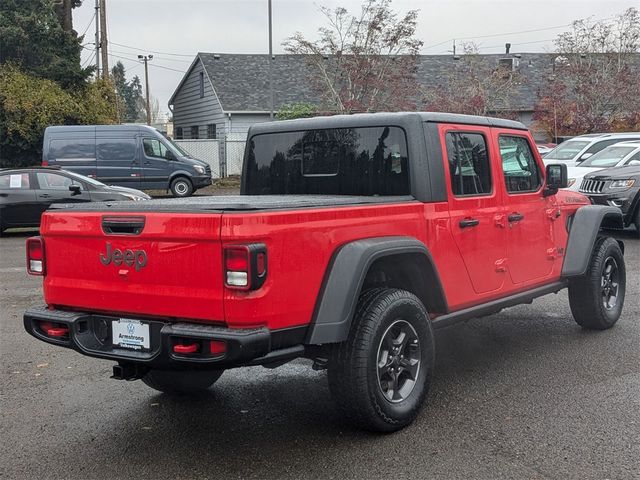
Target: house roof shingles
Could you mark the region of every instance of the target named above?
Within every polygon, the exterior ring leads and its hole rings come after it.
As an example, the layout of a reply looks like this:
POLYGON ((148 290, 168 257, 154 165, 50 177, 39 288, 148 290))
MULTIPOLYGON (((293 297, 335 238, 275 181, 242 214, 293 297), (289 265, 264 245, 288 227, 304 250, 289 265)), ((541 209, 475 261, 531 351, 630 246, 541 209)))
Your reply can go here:
MULTIPOLYGON (((203 63, 224 110, 229 112, 242 111, 269 111, 269 69, 268 54, 217 54, 200 52, 197 56, 203 63)), ((311 69, 303 55, 280 54, 273 57, 274 96, 275 110, 286 104, 305 102, 320 103, 320 96, 312 87, 309 80, 311 69)), ((520 53, 518 58, 519 64, 518 70, 524 78, 522 83, 516 88, 512 106, 521 111, 529 111, 533 110, 539 90, 543 87, 545 78, 552 73, 554 60, 557 55, 552 53, 520 53)), ((418 57, 417 79, 426 88, 435 86, 448 78, 461 63, 450 55, 422 55, 418 57)), ((484 61, 496 66, 500 58, 512 57, 516 55, 491 54, 478 56, 484 61)))

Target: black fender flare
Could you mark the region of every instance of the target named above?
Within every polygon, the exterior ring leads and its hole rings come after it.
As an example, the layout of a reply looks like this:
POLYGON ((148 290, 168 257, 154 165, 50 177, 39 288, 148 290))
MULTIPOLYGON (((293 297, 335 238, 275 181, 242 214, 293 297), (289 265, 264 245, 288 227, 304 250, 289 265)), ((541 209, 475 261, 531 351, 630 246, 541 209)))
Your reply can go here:
POLYGON ((620 229, 624 228, 623 216, 620 210, 616 207, 596 205, 589 205, 578 208, 570 225, 569 237, 566 248, 562 270, 562 277, 572 277, 585 275, 593 250, 594 245, 599 232, 602 227, 620 229))
POLYGON ((353 241, 343 245, 337 249, 328 265, 316 304, 311 324, 304 343, 314 345, 346 341, 350 329, 352 320, 363 284, 369 269, 375 261, 381 258, 395 255, 412 254, 424 255, 425 260, 429 262, 436 277, 435 282, 431 287, 440 290, 436 293, 443 299, 444 310, 448 310, 443 288, 432 257, 425 244, 413 237, 392 236, 370 238, 353 241))

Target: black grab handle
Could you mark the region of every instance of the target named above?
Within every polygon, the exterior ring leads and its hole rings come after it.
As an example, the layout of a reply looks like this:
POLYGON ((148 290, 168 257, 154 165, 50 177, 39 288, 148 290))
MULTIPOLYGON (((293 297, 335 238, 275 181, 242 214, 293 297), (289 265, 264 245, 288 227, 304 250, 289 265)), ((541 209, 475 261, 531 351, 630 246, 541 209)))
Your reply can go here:
POLYGON ((102 228, 105 234, 126 235, 139 235, 144 228, 145 222, 145 217, 103 217, 102 222, 102 228))
POLYGON ((460 229, 461 228, 465 228, 477 226, 480 222, 478 219, 464 219, 459 222, 460 229))

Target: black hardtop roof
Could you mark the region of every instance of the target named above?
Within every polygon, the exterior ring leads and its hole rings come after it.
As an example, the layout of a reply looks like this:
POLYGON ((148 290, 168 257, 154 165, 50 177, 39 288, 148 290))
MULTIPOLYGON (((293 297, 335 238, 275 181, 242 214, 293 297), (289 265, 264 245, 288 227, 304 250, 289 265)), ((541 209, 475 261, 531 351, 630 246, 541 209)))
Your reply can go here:
POLYGON ((381 112, 379 113, 367 113, 347 115, 324 116, 300 119, 261 123, 253 125, 248 132, 252 135, 267 133, 315 129, 390 126, 400 126, 422 122, 447 123, 507 128, 522 130, 528 130, 521 122, 498 118, 448 113, 430 112, 381 112))

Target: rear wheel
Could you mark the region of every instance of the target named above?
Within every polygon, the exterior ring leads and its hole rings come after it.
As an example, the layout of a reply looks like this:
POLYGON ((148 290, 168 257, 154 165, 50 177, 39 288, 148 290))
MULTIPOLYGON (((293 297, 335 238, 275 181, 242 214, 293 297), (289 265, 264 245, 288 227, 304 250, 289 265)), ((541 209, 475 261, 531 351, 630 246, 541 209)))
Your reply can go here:
POLYGON ((426 311, 419 299, 407 291, 392 289, 377 289, 362 293, 347 341, 336 346, 328 366, 329 386, 338 407, 346 418, 359 427, 370 431, 389 432, 398 430, 410 424, 417 415, 428 392, 434 363, 434 340, 431 325, 426 311))
POLYGON ((174 197, 186 197, 190 196, 193 192, 193 186, 191 182, 188 178, 184 177, 177 177, 171 182, 170 189, 174 197))
POLYGON ((637 206, 635 219, 636 235, 639 239, 640 237, 640 204, 637 206))
POLYGON ((626 286, 626 272, 623 254, 617 241, 609 237, 601 237, 596 240, 590 261, 584 276, 572 281, 569 286, 569 293, 570 307, 575 321, 581 326, 586 329, 604 330, 612 327, 620 317, 624 302, 626 286))
POLYGON ((154 370, 149 371, 141 380, 148 386, 165 393, 172 394, 184 394, 195 393, 206 390, 218 380, 225 370, 184 371, 180 370, 154 370))

